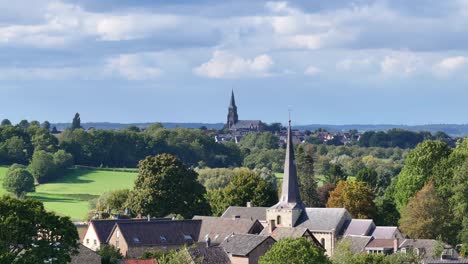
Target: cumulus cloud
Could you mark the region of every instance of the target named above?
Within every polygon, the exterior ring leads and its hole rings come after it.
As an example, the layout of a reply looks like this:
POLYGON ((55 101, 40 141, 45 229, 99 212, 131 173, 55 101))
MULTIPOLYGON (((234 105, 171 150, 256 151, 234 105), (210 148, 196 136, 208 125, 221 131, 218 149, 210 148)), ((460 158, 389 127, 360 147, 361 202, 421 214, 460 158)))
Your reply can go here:
POLYGON ((157 55, 153 54, 148 54, 142 53, 140 54, 123 54, 113 58, 110 58, 107 62, 105 69, 107 73, 116 74, 120 76, 129 80, 149 80, 157 78, 162 74, 162 70, 158 67, 159 63, 157 55))
POLYGON ((453 57, 450 57, 442 59, 441 61, 434 65, 433 70, 436 76, 441 77, 448 77, 448 76, 462 68, 467 62, 467 58, 463 56, 457 56, 453 57))
POLYGON ((314 76, 319 74, 323 71, 318 68, 314 66, 309 66, 304 72, 305 75, 314 76))
POLYGON ((271 57, 265 54, 259 55, 250 59, 238 56, 225 51, 216 50, 213 54, 212 58, 207 62, 195 68, 194 73, 200 76, 211 78, 227 78, 250 77, 265 77, 270 75, 270 70, 274 63, 271 57))
POLYGON ((380 64, 381 73, 385 76, 390 76, 407 77, 412 75, 416 73, 420 68, 423 63, 422 59, 416 55, 412 53, 408 52, 395 52, 395 53, 388 55, 384 57, 380 64))

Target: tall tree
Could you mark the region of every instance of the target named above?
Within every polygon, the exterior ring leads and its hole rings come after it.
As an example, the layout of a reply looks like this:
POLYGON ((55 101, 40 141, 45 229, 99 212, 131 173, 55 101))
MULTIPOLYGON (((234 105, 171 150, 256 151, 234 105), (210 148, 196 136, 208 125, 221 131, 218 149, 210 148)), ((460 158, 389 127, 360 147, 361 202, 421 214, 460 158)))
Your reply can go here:
POLYGON ((324 264, 331 263, 327 256, 325 255, 325 251, 321 248, 317 247, 312 243, 310 239, 305 238, 301 237, 301 238, 294 239, 290 238, 282 239, 275 243, 271 248, 264 256, 260 257, 259 264, 293 263, 297 264, 318 263, 324 264))
POLYGON ((13 193, 17 198, 21 198, 25 197, 26 193, 35 191, 34 179, 30 172, 23 166, 15 164, 10 167, 5 176, 3 180, 3 187, 9 192, 13 193))
POLYGON ((42 126, 45 130, 50 131, 51 127, 51 123, 50 125, 49 121, 44 121, 42 124, 42 126))
POLYGON ((454 238, 453 231, 450 226, 452 217, 450 211, 447 207, 447 203, 438 196, 432 182, 427 184, 411 198, 405 207, 401 210, 401 217, 399 222, 402 232, 412 238, 425 239, 436 239, 439 235, 446 241, 453 241, 454 238))
POLYGON ((72 124, 71 129, 73 130, 81 128, 81 123, 80 114, 78 113, 76 113, 72 121, 72 124))
POLYGON ((372 191, 369 187, 365 182, 356 181, 350 180, 352 181, 340 181, 335 189, 331 192, 327 203, 327 207, 330 208, 338 207, 341 208, 346 208, 353 217, 362 219, 366 219, 373 218, 376 214, 376 210, 374 202, 374 195, 372 191))
POLYGON ((209 214, 209 207, 204 196, 206 192, 205 188, 197 181, 197 173, 193 170, 186 167, 180 160, 173 156, 168 154, 161 154, 153 157, 149 156, 138 164, 139 173, 135 181, 135 186, 129 197, 128 204, 132 211, 136 213, 148 214, 159 217, 171 214, 179 215, 185 218, 190 218, 196 214, 209 214))
POLYGON ((68 217, 60 217, 46 211, 42 203, 33 199, 20 200, 10 197, 5 196, 0 199, 0 242, 0 263, 22 264, 31 263, 67 263, 71 261, 70 254, 77 254, 79 236, 76 228, 68 217))
POLYGON ((1 126, 11 126, 12 124, 9 119, 3 119, 1 123, 1 126))
POLYGON ((298 175, 299 186, 301 198, 305 204, 309 207, 315 207, 320 205, 320 201, 317 192, 317 182, 315 178, 314 171, 314 161, 312 155, 312 145, 298 145, 296 152, 297 171, 298 175))

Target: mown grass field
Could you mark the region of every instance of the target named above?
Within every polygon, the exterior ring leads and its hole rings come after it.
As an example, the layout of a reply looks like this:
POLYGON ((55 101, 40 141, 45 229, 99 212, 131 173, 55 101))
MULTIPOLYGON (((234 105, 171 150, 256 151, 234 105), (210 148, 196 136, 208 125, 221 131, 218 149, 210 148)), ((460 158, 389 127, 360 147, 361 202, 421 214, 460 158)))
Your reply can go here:
MULTIPOLYGON (((36 187, 36 192, 28 194, 28 196, 42 201, 47 210, 53 211, 60 215, 70 216, 74 220, 82 220, 88 210, 88 202, 93 199, 108 191, 127 188, 132 189, 137 174, 132 172, 126 172, 92 169, 85 169, 79 168, 77 169, 72 169, 62 178, 54 182, 40 185, 36 187)), ((1 182, 7 169, 6 167, 0 167, 0 180, 1 182)), ((4 189, 0 186, 0 195, 5 193, 4 189)))

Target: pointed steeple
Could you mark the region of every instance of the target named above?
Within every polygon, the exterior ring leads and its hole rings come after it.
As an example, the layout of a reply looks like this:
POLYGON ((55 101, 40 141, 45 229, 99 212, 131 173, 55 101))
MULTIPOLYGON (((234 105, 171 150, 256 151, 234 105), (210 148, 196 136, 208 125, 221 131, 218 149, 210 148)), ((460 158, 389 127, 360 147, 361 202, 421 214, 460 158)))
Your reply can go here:
POLYGON ((291 126, 291 120, 289 120, 288 130, 287 135, 287 143, 285 161, 284 168, 284 172, 282 186, 282 191, 279 203, 272 207, 279 208, 305 208, 300 197, 299 185, 298 181, 296 165, 294 154, 294 148, 292 139, 291 126))
POLYGON ((236 108, 235 99, 233 90, 232 90, 230 102, 229 108, 236 108))
POLYGON ((229 104, 227 120, 226 127, 228 128, 232 128, 238 121, 237 107, 235 103, 234 93, 232 89, 231 95, 230 104, 229 104))

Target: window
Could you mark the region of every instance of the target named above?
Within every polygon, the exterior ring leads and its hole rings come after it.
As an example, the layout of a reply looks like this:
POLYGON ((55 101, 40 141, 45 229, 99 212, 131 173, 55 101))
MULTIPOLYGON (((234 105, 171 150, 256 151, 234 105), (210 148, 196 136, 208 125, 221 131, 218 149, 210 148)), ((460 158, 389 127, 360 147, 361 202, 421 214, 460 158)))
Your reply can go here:
POLYGON ((116 237, 119 238, 120 237, 120 233, 118 229, 116 232, 116 237))
POLYGON ((280 225, 281 223, 281 217, 279 214, 277 217, 277 224, 280 225))
POLYGON ((94 245, 97 245, 97 241, 98 240, 94 239, 94 245))
POLYGON ((165 236, 161 235, 160 238, 161 242, 166 242, 166 240, 167 240, 165 236))
POLYGON ((325 248, 325 239, 323 238, 321 238, 321 243, 324 248, 325 248))
POLYGON ((135 243, 140 243, 140 239, 137 237, 133 237, 134 244, 135 243))
POLYGON ((116 248, 119 248, 119 242, 118 239, 115 243, 116 248))
POLYGON ((89 244, 89 239, 86 239, 86 244, 89 244))

